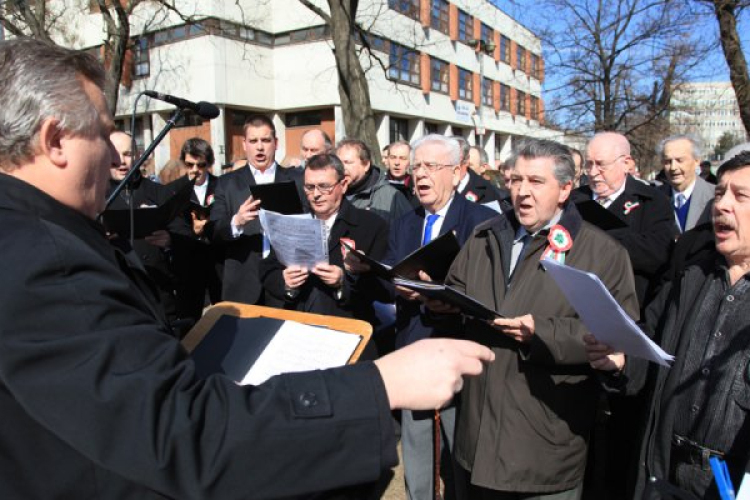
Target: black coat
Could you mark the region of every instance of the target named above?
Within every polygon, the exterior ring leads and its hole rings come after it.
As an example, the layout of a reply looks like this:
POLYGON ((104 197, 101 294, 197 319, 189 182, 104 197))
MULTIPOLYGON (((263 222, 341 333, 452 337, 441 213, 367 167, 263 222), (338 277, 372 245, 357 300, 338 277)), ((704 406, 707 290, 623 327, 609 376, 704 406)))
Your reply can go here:
POLYGON ((4 264, 0 301, 0 490, 7 499, 222 499, 271 498, 286 497, 375 480, 398 461, 392 419, 381 376, 372 362, 337 369, 278 376, 257 387, 241 387, 221 375, 197 381, 194 364, 168 328, 154 304, 144 271, 132 265, 107 241, 100 226, 25 183, 8 175, 0 175, 0 258, 4 264), (315 397, 317 405, 304 405, 315 397))
MULTIPOLYGON (((669 199, 655 189, 628 176, 626 180, 625 190, 607 209, 626 223, 629 227, 606 230, 608 234, 622 244, 628 252, 634 271, 636 288, 641 309, 645 308, 659 284, 661 276, 669 261, 675 237, 678 233, 674 220, 674 213, 669 199)), ((574 203, 584 199, 592 199, 592 192, 589 186, 584 186, 574 191, 573 198, 574 203)))
POLYGON ((498 188, 469 168, 467 172, 469 180, 464 189, 459 192, 471 201, 481 204, 489 203, 496 200, 500 205, 504 212, 511 208, 510 199, 510 195, 507 190, 498 188))
MULTIPOLYGON (((282 273, 285 267, 277 259, 273 248, 270 256, 261 263, 261 274, 264 286, 269 294, 284 303, 284 308, 321 314, 343 317, 352 317, 372 322, 373 316, 371 300, 368 293, 369 285, 374 279, 370 276, 364 276, 356 281, 349 276, 345 278, 340 300, 336 298, 335 290, 324 283, 315 275, 311 273, 305 283, 294 298, 285 297, 285 286, 282 273)), ((371 211, 356 208, 344 199, 330 233, 328 249, 330 264, 343 268, 343 257, 341 239, 346 238, 355 242, 355 248, 380 261, 385 256, 387 245, 387 222, 371 211)))
MULTIPOLYGON (((256 219, 245 226, 244 233, 237 238, 233 238, 231 228, 231 220, 239 208, 251 194, 249 187, 257 184, 249 167, 243 167, 220 177, 216 188, 215 199, 211 213, 211 221, 206 228, 207 236, 212 242, 224 246, 224 270, 222 292, 222 300, 226 300, 254 304, 265 302, 259 269, 262 258, 263 239, 260 221, 256 219)), ((303 172, 298 169, 287 169, 277 166, 276 174, 274 182, 294 181, 297 185, 301 200, 306 200, 302 190, 303 172)))

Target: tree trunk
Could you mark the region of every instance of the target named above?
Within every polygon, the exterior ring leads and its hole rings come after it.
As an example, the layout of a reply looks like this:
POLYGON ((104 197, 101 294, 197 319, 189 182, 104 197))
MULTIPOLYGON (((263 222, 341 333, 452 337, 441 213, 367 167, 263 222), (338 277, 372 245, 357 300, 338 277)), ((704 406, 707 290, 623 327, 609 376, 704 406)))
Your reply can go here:
MULTIPOLYGON (((106 28, 107 38, 104 43, 104 57, 107 74, 107 83, 105 89, 105 96, 110 112, 115 116, 119 93, 119 87, 123 70, 123 64, 128 47, 130 35, 129 13, 126 9, 125 0, 115 0, 111 2, 115 12, 116 19, 112 17, 111 12, 107 9, 106 0, 98 0, 100 8, 106 28)), ((136 3, 130 1, 131 5, 136 3)))
POLYGON ((713 4, 716 17, 719 24, 721 45, 730 71, 730 80, 734 89, 739 107, 740 114, 746 133, 750 133, 750 78, 746 60, 742 50, 737 31, 736 2, 731 1, 714 0, 713 4))
POLYGON ((369 86, 357 52, 355 33, 356 1, 336 0, 328 0, 331 16, 331 29, 334 46, 334 52, 338 73, 339 81, 338 85, 345 127, 347 136, 357 138, 364 141, 371 149, 372 159, 375 164, 381 164, 380 151, 374 114, 369 95, 369 86))

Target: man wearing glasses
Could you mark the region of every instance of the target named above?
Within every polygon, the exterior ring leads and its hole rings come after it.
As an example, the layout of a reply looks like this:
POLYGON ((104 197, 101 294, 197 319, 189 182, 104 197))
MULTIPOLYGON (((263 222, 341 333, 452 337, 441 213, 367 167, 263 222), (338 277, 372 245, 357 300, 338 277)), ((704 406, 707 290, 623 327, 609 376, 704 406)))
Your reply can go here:
MULTIPOLYGON (((583 186, 576 190, 574 202, 594 199, 628 226, 604 230, 627 250, 632 265, 641 314, 652 298, 671 253, 672 244, 677 233, 673 212, 669 199, 657 190, 635 179, 626 173, 634 166, 629 143, 625 136, 612 132, 602 132, 594 136, 588 144, 583 171, 588 177, 588 186, 583 186)), ((592 442, 589 462, 605 468, 605 475, 595 475, 606 484, 608 499, 624 498, 629 488, 626 479, 635 449, 637 426, 641 403, 633 397, 609 395, 608 410, 601 412, 606 421, 601 433, 595 433, 592 442)), ((591 498, 603 498, 600 492, 595 492, 591 498)))
MULTIPOLYGON (((422 138, 412 146, 412 180, 419 207, 398 219, 391 227, 386 264, 393 265, 433 239, 452 231, 462 245, 470 236, 476 225, 497 215, 493 210, 470 201, 456 193, 460 175, 461 147, 456 138, 433 134, 422 138)), ((433 490, 433 424, 434 412, 414 412, 402 411, 402 446, 406 489, 409 500, 431 498, 433 490)), ((433 333, 418 294, 404 288, 390 289, 390 301, 396 301, 396 348, 402 348, 421 339, 431 337, 433 333)), ((441 411, 441 448, 443 457, 441 469, 445 486, 444 499, 449 500, 463 497, 454 490, 454 476, 451 472, 453 440, 456 407, 452 404, 441 411)), ((347 263, 357 272, 364 272, 369 268, 348 258, 347 263)))
POLYGON ((298 266, 285 267, 276 259, 274 250, 261 265, 261 276, 266 292, 283 302, 283 308, 343 317, 353 317, 366 320, 372 319, 371 300, 365 300, 356 290, 368 290, 367 281, 375 278, 365 277, 357 283, 346 276, 343 263, 345 251, 342 241, 378 260, 384 258, 387 242, 387 226, 385 221, 375 213, 356 208, 344 198, 348 183, 341 160, 334 155, 324 154, 311 157, 306 162, 303 188, 314 217, 323 221, 328 239, 329 262, 309 269, 298 266))
POLYGON ((175 262, 178 290, 178 303, 184 317, 197 321, 201 316, 206 300, 207 291, 210 303, 219 302, 221 293, 220 266, 220 251, 210 245, 204 233, 213 201, 218 178, 210 173, 216 159, 211 146, 206 140, 196 137, 186 140, 180 152, 180 159, 187 169, 187 174, 194 183, 190 206, 183 216, 183 225, 180 236, 184 243, 181 247, 181 251, 175 254, 175 262))

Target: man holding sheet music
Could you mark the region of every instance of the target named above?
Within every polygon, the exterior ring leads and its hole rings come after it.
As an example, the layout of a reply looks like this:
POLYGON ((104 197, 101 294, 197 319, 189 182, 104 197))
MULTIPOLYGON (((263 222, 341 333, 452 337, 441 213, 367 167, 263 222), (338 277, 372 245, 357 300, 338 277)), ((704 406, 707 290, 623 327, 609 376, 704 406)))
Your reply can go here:
MULTIPOLYGON (((504 315, 490 322, 464 317, 445 320, 446 331, 482 342, 493 349, 497 359, 482 376, 467 381, 462 393, 455 439, 455 458, 468 475, 471 499, 535 499, 574 500, 580 498, 586 459, 587 444, 595 413, 599 389, 585 353, 583 337, 588 332, 577 314, 539 262, 546 257, 597 275, 628 314, 637 318, 638 308, 632 271, 625 249, 603 232, 583 221, 574 204, 569 202, 575 171, 568 147, 548 140, 527 140, 518 145, 509 161, 512 165, 510 188, 514 211, 478 225, 452 265, 445 282, 504 315)), ((447 312, 444 304, 427 303, 438 312, 447 312)))
POLYGON ((5 265, 0 293, 0 405, 2 409, 0 489, 6 499, 88 498, 151 499, 231 499, 295 497, 374 480, 398 461, 391 410, 398 408, 429 409, 442 407, 462 385, 462 375, 477 374, 495 357, 489 349, 469 341, 429 339, 377 360, 334 369, 277 376, 258 386, 239 386, 221 374, 198 380, 194 362, 171 333, 155 303, 153 288, 144 272, 110 244, 96 218, 104 207, 110 165, 117 154, 108 136, 115 126, 105 100, 105 70, 95 56, 26 38, 0 41, 0 224, 0 259, 5 265))
POLYGON ((206 227, 206 232, 211 241, 225 246, 225 254, 222 299, 252 304, 281 305, 277 302, 267 304, 259 274, 259 266, 262 258, 268 255, 270 247, 258 219, 258 212, 262 200, 253 199, 249 186, 287 181, 294 181, 297 185, 301 184, 301 170, 294 168, 280 168, 275 160, 277 142, 275 126, 267 116, 253 115, 245 122, 243 145, 248 161, 247 166, 221 176, 217 185, 214 205, 210 217, 211 223, 206 227))
POLYGON ((356 282, 345 274, 343 261, 346 251, 342 241, 378 260, 384 257, 387 245, 387 224, 382 218, 372 212, 355 207, 345 199, 348 180, 344 174, 344 166, 336 155, 322 154, 307 159, 304 171, 304 188, 313 217, 323 221, 327 242, 329 262, 321 263, 310 269, 296 265, 286 266, 278 260, 274 251, 261 265, 261 275, 266 292, 282 301, 285 308, 334 316, 349 317, 373 321, 372 301, 365 296, 365 291, 375 278, 371 276, 364 276, 356 282))
MULTIPOLYGON (((455 138, 432 134, 418 140, 412 148, 412 182, 420 207, 396 220, 390 229, 388 253, 384 263, 392 266, 422 246, 441 235, 453 231, 461 245, 466 241, 477 224, 498 215, 493 210, 471 202, 456 193, 460 172, 461 148, 455 138)), ((412 500, 430 498, 433 491, 433 412, 412 412, 406 409, 402 414, 402 447, 407 495, 412 500)), ((418 295, 408 289, 396 287, 395 291, 396 313, 396 347, 400 348, 433 335, 418 295)), ((455 407, 451 405, 441 411, 441 445, 444 465, 440 470, 444 472, 445 500, 456 499, 455 485, 451 471, 453 439, 455 420, 455 407)), ((348 259, 353 269, 360 272, 366 269, 361 264, 348 259)), ((444 274, 451 262, 445 262, 444 274)))
POLYGON ((654 393, 639 456, 635 498, 652 500, 667 498, 662 492, 671 485, 700 499, 719 499, 709 461, 712 455, 726 460, 731 479, 736 486, 750 465, 750 346, 748 339, 750 322, 750 153, 742 153, 724 163, 718 170, 718 181, 712 215, 717 250, 698 263, 689 267, 663 289, 645 312, 644 328, 666 351, 676 356, 672 368, 654 367, 655 372, 648 372, 642 360, 617 354, 591 337, 587 338, 591 367, 609 371, 621 371, 619 388, 630 393, 640 390, 648 373, 655 375, 648 386, 654 393))

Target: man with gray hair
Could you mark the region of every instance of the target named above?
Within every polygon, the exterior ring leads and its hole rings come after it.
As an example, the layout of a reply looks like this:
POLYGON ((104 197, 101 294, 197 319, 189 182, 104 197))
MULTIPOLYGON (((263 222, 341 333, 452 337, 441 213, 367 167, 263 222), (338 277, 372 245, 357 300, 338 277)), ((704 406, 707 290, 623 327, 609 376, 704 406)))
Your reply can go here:
MULTIPOLYGON (((583 337, 589 332, 558 287, 540 264, 540 259, 550 258, 581 270, 596 274, 629 315, 639 317, 633 277, 627 253, 616 241, 582 219, 574 204, 569 202, 575 171, 568 147, 549 140, 525 140, 518 145, 509 161, 512 166, 510 187, 513 211, 478 225, 452 265, 445 282, 503 315, 489 322, 455 315, 443 323, 446 328, 490 346, 497 360, 479 379, 467 380, 461 398, 454 448, 456 459, 470 479, 470 499, 513 500, 524 499, 567 500, 580 498, 586 461, 587 443, 594 419, 598 395, 597 382, 587 360, 583 337)), ((435 312, 447 312, 445 304, 427 302, 435 312)))
POLYGON ((671 200, 674 209, 676 226, 681 233, 710 221, 711 204, 714 197, 715 185, 710 184, 697 174, 700 163, 701 149, 696 139, 688 135, 675 135, 665 139, 659 144, 657 151, 660 156, 667 182, 657 188, 671 200))
POLYGON ((300 154, 302 158, 302 167, 306 164, 307 160, 313 156, 323 154, 329 154, 333 151, 334 145, 329 135, 321 129, 314 128, 307 131, 302 135, 300 142, 300 154))
POLYGON ((493 356, 490 350, 469 341, 431 339, 371 362, 321 371, 281 375, 257 386, 240 386, 222 373, 199 378, 194 361, 173 335, 155 300, 156 294, 143 269, 110 243, 96 217, 104 208, 110 166, 117 153, 109 137, 116 125, 106 105, 104 68, 94 56, 28 39, 0 40, 0 242, 0 259, 4 264, 0 301, 0 406, 2 410, 0 488, 5 498, 234 499, 295 497, 377 479, 398 461, 391 410, 399 408, 430 409, 442 407, 462 385, 462 374, 477 374, 493 356))

